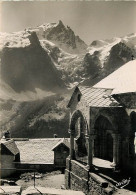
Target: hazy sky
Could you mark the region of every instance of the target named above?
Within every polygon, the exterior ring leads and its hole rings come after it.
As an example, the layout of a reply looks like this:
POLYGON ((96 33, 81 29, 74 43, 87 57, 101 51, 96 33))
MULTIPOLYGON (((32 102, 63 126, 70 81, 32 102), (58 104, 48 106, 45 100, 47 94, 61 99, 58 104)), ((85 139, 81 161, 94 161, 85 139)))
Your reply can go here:
POLYGON ((89 45, 93 40, 111 38, 115 36, 122 36, 131 33, 136 32, 136 2, 126 2, 122 1, 118 2, 113 1, 109 2, 105 1, 102 2, 98 1, 70 1, 62 1, 37 1, 33 2, 28 1, 20 2, 2 2, 1 13, 1 31, 10 32, 22 30, 27 27, 32 27, 48 22, 58 22, 58 20, 62 20, 64 24, 70 26, 74 31, 78 35, 89 45))

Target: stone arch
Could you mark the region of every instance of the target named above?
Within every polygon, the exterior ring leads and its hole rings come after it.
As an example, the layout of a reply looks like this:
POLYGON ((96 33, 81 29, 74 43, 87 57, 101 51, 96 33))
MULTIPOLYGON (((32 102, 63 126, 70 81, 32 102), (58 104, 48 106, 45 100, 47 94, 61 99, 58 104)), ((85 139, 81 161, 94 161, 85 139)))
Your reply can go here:
POLYGON ((95 123, 97 119, 101 116, 105 117, 111 124, 113 129, 115 130, 113 131, 117 131, 118 129, 118 127, 117 122, 113 113, 108 109, 109 110, 105 109, 101 109, 103 110, 99 110, 94 117, 93 121, 92 122, 92 129, 95 129, 95 123))
POLYGON ((109 120, 108 118, 102 115, 99 115, 95 122, 94 126, 95 130, 95 132, 94 132, 96 136, 94 142, 94 156, 105 160, 113 161, 113 138, 112 133, 113 135, 114 129, 113 124, 109 120))
POLYGON ((73 135, 76 137, 79 137, 81 133, 85 133, 83 134, 88 135, 88 124, 86 118, 85 118, 80 110, 76 110, 72 115, 70 125, 70 129, 73 135), (75 126, 76 128, 76 123, 79 118, 80 118, 80 122, 81 128, 79 134, 76 136, 76 132, 74 131, 76 131, 75 126))
POLYGON ((87 121, 80 110, 76 110, 73 114, 71 118, 70 128, 71 132, 71 133, 75 139, 74 145, 75 155, 76 159, 79 160, 76 158, 83 156, 81 157, 86 156, 87 156, 87 145, 86 136, 88 132, 88 126, 87 121))
POLYGON ((94 129, 101 128, 105 130, 107 129, 108 130, 114 130, 114 127, 111 120, 109 120, 109 117, 105 116, 104 116, 101 114, 100 114, 95 121, 94 128, 94 129))

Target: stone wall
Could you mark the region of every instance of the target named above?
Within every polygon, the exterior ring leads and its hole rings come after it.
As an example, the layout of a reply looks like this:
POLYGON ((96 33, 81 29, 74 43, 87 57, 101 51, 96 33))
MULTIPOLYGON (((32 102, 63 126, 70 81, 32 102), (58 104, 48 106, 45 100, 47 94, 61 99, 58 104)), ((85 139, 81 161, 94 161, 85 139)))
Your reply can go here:
POLYGON ((89 190, 88 195, 102 195, 113 194, 114 188, 110 187, 108 181, 107 181, 98 175, 94 173, 89 173, 89 190))
POLYGON ((15 171, 15 167, 14 158, 16 158, 12 155, 1 155, 1 160, 0 158, 1 162, 1 169, 2 169, 0 173, 0 177, 4 178, 9 176, 13 174, 15 171), (8 170, 4 170, 7 169, 8 168, 8 170))
POLYGON ((67 159, 66 162, 65 179, 65 184, 67 189, 69 189, 69 188, 73 190, 80 190, 84 192, 85 194, 88 190, 88 177, 89 173, 86 167, 78 162, 74 160, 67 159))
POLYGON ((86 166, 85 166, 78 162, 74 160, 67 159, 66 162, 65 179, 65 183, 66 189, 79 190, 83 191, 86 195, 101 195, 112 194, 114 190, 114 187, 110 187, 108 181, 107 181, 95 173, 89 172, 86 166))

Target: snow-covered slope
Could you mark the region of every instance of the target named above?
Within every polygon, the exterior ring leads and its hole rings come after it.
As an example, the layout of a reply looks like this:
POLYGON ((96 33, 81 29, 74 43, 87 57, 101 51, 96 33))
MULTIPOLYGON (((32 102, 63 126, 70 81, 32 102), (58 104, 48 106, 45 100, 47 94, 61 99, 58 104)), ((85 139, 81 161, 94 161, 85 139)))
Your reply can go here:
POLYGON ((116 39, 112 41, 114 42, 109 43, 111 42, 101 41, 103 40, 97 41, 96 42, 95 46, 93 41, 93 43, 92 43, 90 47, 88 47, 89 52, 92 56, 94 52, 99 52, 99 58, 101 62, 101 67, 103 67, 105 62, 106 62, 108 56, 109 56, 111 48, 115 45, 117 44, 122 40, 119 38, 114 38, 116 39))
POLYGON ((29 45, 30 45, 30 43, 29 39, 30 33, 29 33, 25 31, 20 31, 18 32, 8 33, 4 33, 0 32, 0 50, 2 50, 5 46, 8 47, 12 48, 13 47, 17 47, 15 48, 21 47, 25 47, 29 45))
POLYGON ((93 41, 89 47, 88 46, 88 51, 91 55, 95 53, 93 52, 97 52, 100 60, 101 62, 101 67, 104 67, 105 62, 106 63, 111 51, 112 47, 120 43, 124 43, 127 47, 131 48, 135 53, 136 51, 136 33, 132 33, 134 34, 127 35, 124 37, 115 37, 111 39, 103 40, 99 40, 93 41))

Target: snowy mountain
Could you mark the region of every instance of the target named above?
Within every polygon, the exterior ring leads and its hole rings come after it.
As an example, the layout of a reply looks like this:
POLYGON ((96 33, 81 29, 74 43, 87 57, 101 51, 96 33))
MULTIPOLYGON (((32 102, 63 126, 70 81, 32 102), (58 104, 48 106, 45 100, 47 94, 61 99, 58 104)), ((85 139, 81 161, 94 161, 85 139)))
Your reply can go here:
POLYGON ((84 58, 83 63, 86 68, 87 66, 86 73, 89 72, 90 72, 90 78, 86 79, 86 81, 84 81, 84 84, 90 85, 94 85, 95 84, 102 79, 120 67, 124 64, 131 60, 131 56, 133 55, 136 56, 136 33, 135 33, 119 38, 115 38, 104 40, 99 40, 93 41, 90 45, 87 50, 88 51, 87 56, 87 58, 84 58), (95 68, 95 71, 92 73, 89 71, 92 70, 95 68))
MULTIPOLYGON (((134 33, 129 35, 128 35, 124 37, 119 37, 121 38, 115 37, 114 38, 107 40, 99 40, 93 41, 87 49, 90 54, 91 55, 92 55, 97 52, 97 56, 98 56, 101 62, 101 67, 105 67, 104 66, 107 62, 108 59, 113 51, 113 50, 117 50, 117 54, 118 56, 120 55, 120 51, 125 51, 129 50, 128 53, 128 55, 130 50, 130 54, 131 53, 136 53, 136 33, 134 33)), ((124 57, 124 63, 127 62, 128 58, 125 56, 121 56, 119 57, 124 57)), ((117 57, 115 56, 114 56, 115 58, 117 57)))
POLYGON ((41 40, 45 39, 48 40, 52 42, 57 46, 61 48, 65 51, 71 53, 85 53, 86 51, 87 46, 83 40, 81 40, 79 36, 76 36, 72 29, 68 26, 66 26, 62 23, 61 19, 58 23, 49 23, 41 25, 36 28, 30 28, 26 30, 29 32, 35 31, 40 41, 41 40))
POLYGON ((55 63, 56 68, 62 73, 62 78, 67 85, 67 86, 71 87, 79 83, 83 83, 87 84, 92 85, 98 82, 98 81, 106 76, 127 62, 131 60, 131 56, 136 54, 136 34, 132 34, 121 38, 115 38, 108 40, 101 40, 93 41, 92 43, 87 49, 85 54, 70 54, 59 48, 54 44, 53 46, 51 42, 43 41, 42 39, 41 41, 44 45, 44 47, 49 49, 51 57, 55 63))
POLYGON ((44 24, 35 28, 30 28, 23 31, 11 33, 0 33, 0 96, 0 112, 1 128, 3 131, 7 130, 11 130, 12 136, 21 137, 29 137, 33 138, 42 136, 43 137, 52 137, 54 133, 57 134, 62 135, 61 129, 66 136, 67 129, 66 124, 69 124, 69 115, 66 109, 66 105, 71 94, 71 89, 69 91, 68 88, 73 88, 75 85, 79 84, 92 86, 112 72, 131 60, 131 56, 136 54, 136 34, 127 35, 127 36, 119 38, 113 38, 109 40, 95 40, 88 46, 72 31, 70 27, 66 27, 60 20, 59 23, 44 24))
MULTIPOLYGON (((25 31, 17 32, 9 34, 5 33, 4 38, 1 39, 0 47, 5 51, 9 49, 4 49, 4 47, 11 48, 18 53, 20 49, 25 51, 24 54, 30 56, 32 56, 33 62, 27 58, 25 63, 30 63, 29 68, 32 64, 39 63, 42 67, 37 69, 40 71, 39 76, 32 74, 34 78, 31 80, 34 84, 37 77, 36 88, 39 88, 39 80, 40 74, 44 74, 45 68, 47 66, 47 68, 45 75, 48 75, 46 77, 42 76, 40 83, 40 86, 43 90, 45 86, 51 88, 51 84, 52 82, 52 87, 56 85, 53 81, 55 77, 49 78, 52 80, 49 85, 47 81, 50 74, 49 72, 49 68, 53 67, 54 71, 57 76, 57 80, 61 80, 58 85, 62 82, 69 88, 73 87, 79 83, 86 82, 86 80, 90 82, 89 85, 95 84, 95 83, 109 74, 130 60, 131 60, 131 54, 135 55, 136 51, 136 34, 131 34, 124 37, 119 38, 115 38, 104 40, 95 40, 88 46, 72 31, 70 27, 66 26, 60 21, 57 23, 50 23, 44 24, 34 28, 25 29, 25 31), (42 62, 38 63, 42 58, 41 50, 48 55, 48 60, 45 59, 46 63, 42 62), (37 35, 38 39, 32 40, 31 44, 30 40, 34 31, 37 35), (39 46, 43 49, 36 51, 37 45, 41 45, 39 46), (46 66, 42 65, 42 64, 49 64, 49 61, 53 65, 46 66), (31 52, 29 54, 27 48, 31 48, 31 52), (37 55, 39 57, 35 57, 37 61, 33 57, 37 55), (34 49, 32 49, 32 44, 33 46, 34 49)), ((24 75, 20 77, 20 81, 18 84, 18 78, 17 80, 18 85, 25 85, 25 83, 22 78, 24 75)), ((29 85, 27 79, 29 80, 26 76, 26 86, 24 88, 32 89, 32 83, 29 88, 29 85)), ((28 73, 29 78, 29 74, 27 68, 23 64, 24 74, 28 73)), ((9 83, 11 87, 14 85, 14 79, 12 79, 12 83, 9 83)), ((9 75, 7 74, 7 70, 4 70, 7 76, 9 81, 9 75)), ((2 66, 6 69, 6 64, 2 66)), ((36 72, 36 68, 33 64, 33 69, 34 67, 36 72)), ((13 60, 8 57, 12 62, 13 60)), ((15 59, 18 61, 21 59, 15 59)), ((38 72, 35 73, 38 74, 38 72)))
POLYGON ((93 41, 90 45, 86 50, 86 53, 78 54, 73 53, 73 54, 69 53, 65 50, 48 40, 40 40, 41 43, 44 48, 45 49, 49 48, 48 49, 49 54, 52 58, 57 69, 61 72, 62 78, 68 87, 72 87, 76 85, 80 82, 81 83, 86 83, 90 85, 94 84, 127 62, 131 60, 131 56, 136 54, 136 34, 131 34, 124 37, 119 38, 115 38, 104 40, 99 40, 93 41))
POLYGON ((75 34, 70 27, 66 26, 60 21, 57 23, 49 23, 41 25, 35 28, 30 28, 23 31, 11 33, 0 33, 0 45, 1 67, 1 72, 2 82, 3 82, 17 92, 26 91, 30 91, 35 92, 36 89, 51 91, 51 89, 56 88, 58 91, 58 88, 62 88, 66 85, 69 89, 80 82, 81 83, 86 82, 90 82, 89 85, 95 84, 95 83, 109 74, 127 62, 131 60, 132 53, 135 57, 136 51, 136 33, 134 34, 126 35, 125 37, 115 38, 104 40, 95 40, 88 46, 77 36, 75 34))

